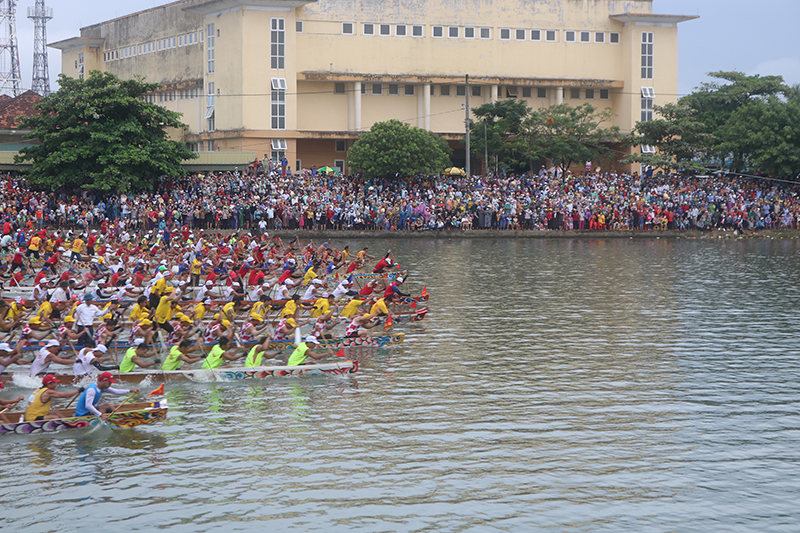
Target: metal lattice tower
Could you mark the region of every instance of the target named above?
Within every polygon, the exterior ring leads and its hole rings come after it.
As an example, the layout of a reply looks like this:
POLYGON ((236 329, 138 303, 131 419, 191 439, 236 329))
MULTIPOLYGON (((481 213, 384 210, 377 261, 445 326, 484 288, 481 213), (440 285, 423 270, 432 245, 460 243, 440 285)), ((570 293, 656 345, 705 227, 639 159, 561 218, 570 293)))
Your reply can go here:
POLYGON ((46 23, 53 18, 53 9, 45 7, 45 0, 36 0, 35 7, 28 7, 28 18, 34 22, 35 27, 34 32, 34 48, 33 73, 31 90, 43 96, 48 96, 50 93, 50 88, 46 31, 46 23))
POLYGON ((16 30, 16 0, 0 0, 0 94, 6 94, 15 97, 21 93, 20 86, 21 81, 19 55, 16 30))

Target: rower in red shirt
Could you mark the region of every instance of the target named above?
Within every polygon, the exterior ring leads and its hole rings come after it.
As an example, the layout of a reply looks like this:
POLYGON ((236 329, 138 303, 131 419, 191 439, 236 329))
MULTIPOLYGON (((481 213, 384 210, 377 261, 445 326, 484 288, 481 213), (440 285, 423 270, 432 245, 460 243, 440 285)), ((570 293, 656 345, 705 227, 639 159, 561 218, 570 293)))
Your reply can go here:
POLYGON ((373 269, 373 273, 381 273, 385 269, 390 267, 393 263, 391 257, 387 256, 382 259, 378 261, 373 269))

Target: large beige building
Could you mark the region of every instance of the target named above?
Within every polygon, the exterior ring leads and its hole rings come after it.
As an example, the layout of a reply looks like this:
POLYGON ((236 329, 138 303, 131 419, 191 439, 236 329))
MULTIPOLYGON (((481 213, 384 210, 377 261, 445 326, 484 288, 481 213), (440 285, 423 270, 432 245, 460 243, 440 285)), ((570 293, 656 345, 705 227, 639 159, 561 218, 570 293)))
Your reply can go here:
MULTIPOLYGON (((359 136, 376 122, 394 118, 445 136, 457 150, 465 128, 466 76, 470 76, 469 107, 506 98, 523 99, 532 108, 564 103, 610 107, 621 130, 628 133, 638 121, 652 118, 652 106, 677 100, 678 23, 696 17, 653 14, 651 0, 183 0, 80 29, 80 36, 49 45, 62 51, 62 72, 75 78, 94 70, 109 71, 125 79, 138 75, 162 84, 164 89, 148 98, 182 114, 190 131, 176 133, 196 151, 264 153, 276 159, 285 155, 293 168, 330 165, 345 167, 347 150, 359 136)), ((463 148, 453 158, 464 160, 463 148)))

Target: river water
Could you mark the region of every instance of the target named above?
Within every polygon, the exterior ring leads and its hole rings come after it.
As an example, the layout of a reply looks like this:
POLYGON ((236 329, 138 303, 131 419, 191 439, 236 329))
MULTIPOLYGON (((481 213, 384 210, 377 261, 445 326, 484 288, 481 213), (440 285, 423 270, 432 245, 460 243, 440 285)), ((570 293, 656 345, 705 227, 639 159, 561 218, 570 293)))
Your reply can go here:
MULTIPOLYGON (((0 527, 13 531, 135 530, 230 531, 798 531, 800 520, 800 349, 796 340, 800 318, 800 242, 793 240, 431 240, 368 241, 372 253, 389 248, 411 276, 408 285, 417 293, 425 284, 432 295, 426 321, 397 328, 407 332, 405 344, 362 354, 362 371, 352 376, 277 380, 251 384, 177 384, 166 387, 171 408, 167 422, 132 430, 101 430, 88 435, 3 438, 0 468, 0 527)), ((9 387, 4 398, 21 393, 9 387)))

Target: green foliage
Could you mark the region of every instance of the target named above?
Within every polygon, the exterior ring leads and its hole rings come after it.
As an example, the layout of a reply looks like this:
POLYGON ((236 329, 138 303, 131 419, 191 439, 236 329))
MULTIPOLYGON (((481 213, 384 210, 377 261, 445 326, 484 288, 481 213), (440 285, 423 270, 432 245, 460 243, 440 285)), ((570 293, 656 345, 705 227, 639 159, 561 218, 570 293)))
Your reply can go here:
POLYGON ((32 130, 30 137, 38 140, 40 144, 20 150, 22 155, 15 158, 17 163, 32 161, 32 167, 26 174, 32 183, 51 189, 62 187, 124 192, 133 189, 149 189, 159 175, 178 176, 182 173, 181 161, 197 157, 180 142, 168 139, 166 128, 187 128, 180 120, 180 114, 143 100, 143 95, 161 86, 137 79, 123 81, 112 74, 93 71, 86 80, 73 79, 61 74, 59 78, 60 89, 40 101, 36 106, 41 116, 25 118, 19 127, 32 130))
POLYGON ((718 131, 719 150, 730 155, 732 171, 754 173, 758 172, 781 176, 796 176, 800 170, 800 99, 796 98, 785 101, 774 95, 766 98, 754 100, 739 108, 718 131))
MULTIPOLYGON (((475 156, 482 158, 488 153, 490 160, 496 160, 500 167, 511 170, 528 164, 527 151, 524 143, 523 124, 530 111, 524 100, 508 99, 482 105, 471 110, 478 120, 471 122, 471 150, 475 156)), ((491 167, 488 160, 485 168, 491 167)))
POLYGON ((348 166, 370 178, 398 177, 406 177, 421 173, 428 174, 437 174, 450 165, 449 155, 451 151, 446 141, 437 135, 420 128, 413 127, 398 120, 394 119, 388 121, 375 123, 370 130, 359 138, 348 152, 348 166))
POLYGON ((635 154, 623 160, 622 164, 638 163, 655 168, 680 171, 700 169, 704 166, 698 160, 705 159, 713 143, 713 136, 705 132, 706 126, 696 119, 697 112, 687 105, 670 103, 663 106, 655 106, 654 114, 657 118, 652 121, 638 122, 628 143, 636 146, 641 145, 655 146, 657 154, 635 154))
POLYGON ((603 128, 602 124, 612 118, 611 110, 607 109, 598 112, 590 104, 574 107, 563 104, 531 111, 524 124, 526 149, 530 160, 545 159, 565 169, 578 162, 604 160, 612 156, 609 144, 620 140, 619 127, 603 128))

